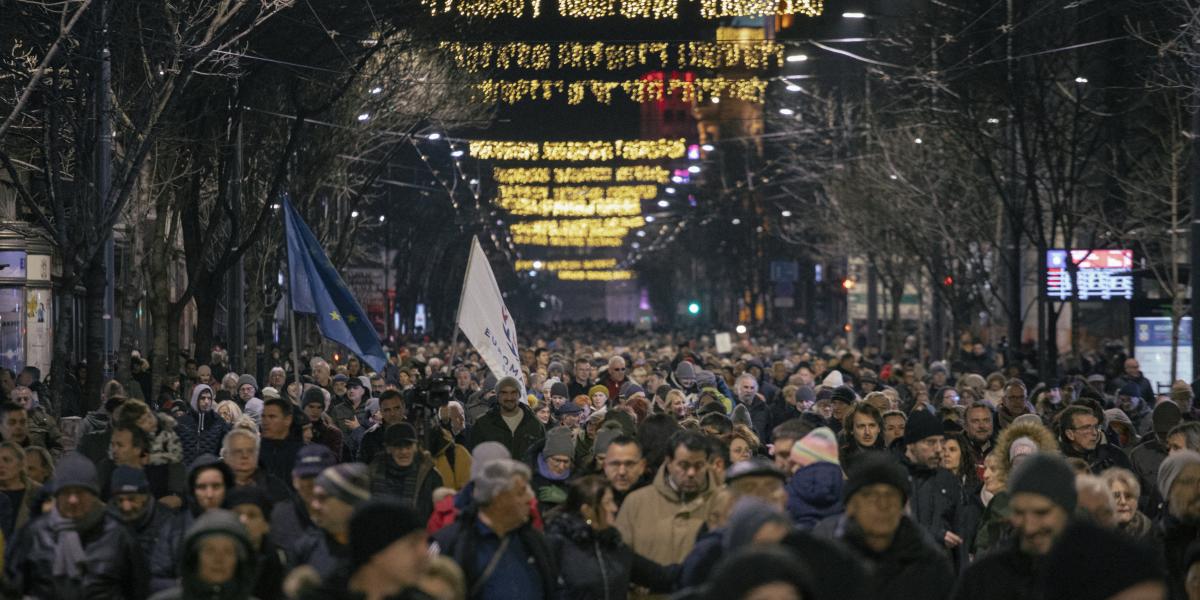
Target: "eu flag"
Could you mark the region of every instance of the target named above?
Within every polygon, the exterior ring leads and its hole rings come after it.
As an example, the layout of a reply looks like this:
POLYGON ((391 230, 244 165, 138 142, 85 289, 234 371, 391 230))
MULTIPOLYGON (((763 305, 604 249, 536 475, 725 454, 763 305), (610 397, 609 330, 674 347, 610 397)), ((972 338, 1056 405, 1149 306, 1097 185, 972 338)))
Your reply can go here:
POLYGON ((377 372, 382 372, 387 362, 377 334, 371 322, 329 260, 315 236, 289 201, 284 199, 286 237, 288 250, 289 288, 292 308, 295 312, 312 314, 316 317, 319 329, 323 336, 341 344, 359 356, 377 372))

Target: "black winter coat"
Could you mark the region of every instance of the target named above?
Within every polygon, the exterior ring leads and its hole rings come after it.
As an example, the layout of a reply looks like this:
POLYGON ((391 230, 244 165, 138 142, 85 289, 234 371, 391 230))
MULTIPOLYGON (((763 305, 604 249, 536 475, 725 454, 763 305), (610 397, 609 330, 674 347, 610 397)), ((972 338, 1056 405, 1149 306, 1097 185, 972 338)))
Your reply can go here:
POLYGON ((542 425, 531 410, 523 404, 518 404, 519 409, 524 413, 524 417, 518 426, 515 433, 511 430, 503 419, 498 406, 492 408, 485 414, 477 419, 470 431, 468 449, 473 450, 479 444, 486 441, 495 441, 505 446, 509 451, 511 456, 517 458, 526 456, 530 448, 540 440, 544 438, 544 430, 542 425))
POLYGON ((378 498, 390 498, 417 512, 423 523, 428 520, 433 511, 433 491, 442 485, 442 478, 435 469, 432 460, 424 453, 419 453, 408 467, 398 467, 391 455, 384 453, 377 456, 369 466, 371 496, 378 498))
POLYGON ((622 541, 615 527, 597 532, 578 515, 565 513, 546 524, 546 541, 551 555, 560 566, 559 579, 559 597, 565 600, 621 600, 627 598, 630 582, 648 588, 653 592, 664 593, 670 591, 677 568, 662 566, 638 555, 622 541))
POLYGON ((81 576, 77 579, 53 575, 55 554, 58 543, 50 515, 44 515, 23 527, 8 546, 6 554, 6 573, 9 583, 23 595, 41 599, 70 600, 113 600, 145 598, 148 594, 144 555, 133 536, 120 521, 105 512, 97 524, 80 535, 86 557, 81 576))
POLYGON ((905 465, 909 471, 912 490, 909 501, 911 514, 914 520, 928 531, 940 548, 947 531, 952 531, 963 537, 963 533, 957 530, 959 507, 962 503, 962 493, 961 485, 954 474, 943 468, 932 469, 914 464, 904 460, 905 465))
POLYGON ((864 562, 868 572, 865 579, 865 592, 862 597, 874 600, 944 600, 949 598, 954 582, 954 577, 948 557, 929 537, 926 531, 906 515, 902 517, 891 546, 883 552, 876 552, 867 545, 861 529, 854 520, 844 515, 823 520, 813 531, 814 535, 841 540, 856 555, 864 562))
POLYGON ((1110 444, 1098 444, 1096 448, 1090 452, 1081 452, 1075 449, 1069 441, 1060 439, 1060 444, 1064 455, 1070 458, 1079 458, 1088 463, 1091 473, 1097 475, 1110 467, 1119 467, 1133 471, 1133 466, 1125 452, 1118 447, 1110 444))
POLYGON ((229 425, 213 409, 205 412, 190 412, 180 418, 176 427, 176 432, 180 439, 183 449, 183 464, 190 465, 199 456, 205 454, 219 455, 224 436, 230 429, 229 425))
MULTIPOLYGON (((143 564, 148 568, 151 563, 159 537, 175 513, 167 507, 151 500, 143 514, 134 521, 125 523, 134 537, 145 558, 143 564)), ((110 504, 108 511, 115 518, 120 520, 120 512, 116 507, 110 504)))
POLYGON ((1018 537, 1008 539, 995 550, 978 559, 965 570, 960 579, 954 595, 954 600, 1040 600, 1043 596, 1043 580, 1044 574, 1041 569, 1040 561, 1020 550, 1018 537))
MULTIPOLYGON (((471 507, 461 513, 453 523, 443 528, 432 536, 438 553, 449 557, 463 568, 468 590, 473 588, 477 585, 482 574, 475 570, 475 562, 476 550, 480 535, 476 528, 478 516, 477 508, 471 507)), ((542 579, 542 588, 547 598, 558 598, 558 565, 551 554, 544 535, 527 523, 508 534, 523 546, 542 579)), ((472 596, 468 591, 468 600, 479 598, 478 594, 472 596)))
POLYGON ((1168 596, 1169 600, 1187 600, 1188 596, 1184 586, 1188 568, 1186 561, 1187 549, 1194 542, 1200 539, 1200 527, 1184 523, 1165 511, 1163 517, 1152 529, 1153 542, 1160 548, 1167 570, 1168 596))

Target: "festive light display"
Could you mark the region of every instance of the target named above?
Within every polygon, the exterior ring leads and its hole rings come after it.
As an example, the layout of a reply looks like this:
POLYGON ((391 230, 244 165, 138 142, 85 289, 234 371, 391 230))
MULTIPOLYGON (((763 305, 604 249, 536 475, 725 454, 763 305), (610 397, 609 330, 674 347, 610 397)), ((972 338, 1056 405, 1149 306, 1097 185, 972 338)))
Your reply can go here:
POLYGON ((605 259, 570 260, 555 260, 547 261, 525 260, 516 261, 515 266, 516 271, 527 271, 533 269, 539 269, 547 271, 580 270, 593 270, 614 269, 617 265, 617 258, 607 258, 605 259))
POLYGON ((667 80, 642 79, 619 81, 585 80, 571 81, 531 79, 507 80, 485 80, 474 84, 476 102, 513 104, 527 100, 553 100, 565 92, 568 105, 580 105, 590 97, 600 104, 611 104, 614 92, 619 91, 637 104, 661 100, 667 96, 679 95, 683 102, 699 102, 725 98, 763 103, 767 81, 756 77, 740 78, 711 77, 707 78, 697 78, 691 81, 675 79, 667 80))
POLYGON ((664 184, 669 183, 671 174, 669 170, 661 168, 648 166, 628 166, 626 167, 618 167, 615 172, 615 181, 622 182, 637 182, 644 181, 664 184))
POLYGON ((658 167, 637 165, 613 168, 609 167, 598 167, 518 168, 494 167, 493 178, 497 183, 508 184, 521 184, 570 183, 647 182, 663 184, 670 183, 671 171, 658 167))
POLYGON ((502 184, 497 187, 497 199, 502 200, 514 198, 519 199, 541 200, 552 199, 560 201, 588 201, 593 202, 607 200, 629 200, 636 201, 652 199, 657 196, 657 186, 645 184, 632 184, 605 186, 561 186, 552 188, 546 186, 502 184))
POLYGON ((513 243, 521 245, 556 247, 620 247, 624 241, 619 237, 579 237, 536 235, 513 234, 513 243))
POLYGON ((567 142, 525 142, 468 140, 470 154, 479 159, 505 161, 532 161, 541 160, 575 162, 621 159, 626 160, 653 160, 682 158, 686 153, 686 144, 684 138, 674 139, 567 142))
MULTIPOLYGON (((666 19, 677 19, 679 15, 679 0, 619 0, 567 0, 558 0, 558 11, 563 17, 591 19, 620 15, 627 18, 666 19)), ((701 16, 705 18, 734 17, 758 17, 791 14, 818 16, 823 12, 823 0, 700 0, 701 16)), ((534 18, 540 15, 540 2, 534 0, 529 7, 521 0, 422 0, 422 4, 434 15, 456 12, 464 16, 487 18, 524 17, 528 11, 534 18)))
POLYGON ((635 276, 633 272, 628 270, 563 270, 556 273, 558 279, 566 281, 621 281, 632 280, 635 276))
POLYGON ((498 167, 493 169, 493 178, 496 182, 506 184, 518 184, 547 183, 551 181, 551 170, 548 168, 502 168, 498 167))
POLYGON ((620 218, 590 219, 558 220, 537 220, 511 224, 510 231, 515 235, 538 235, 576 237, 623 237, 633 228, 639 227, 645 223, 638 217, 622 217, 620 218))
POLYGON ((608 217, 641 215, 642 211, 640 200, 607 200, 592 202, 584 201, 544 200, 521 198, 501 198, 496 201, 497 206, 517 216, 572 217, 608 217))
POLYGON ((449 53, 458 67, 472 72, 517 69, 527 70, 570 69, 617 71, 638 68, 685 69, 725 69, 732 68, 767 69, 784 66, 785 46, 775 41, 757 40, 731 40, 733 41, 669 43, 663 42, 617 43, 596 42, 532 43, 523 42, 481 43, 443 42, 440 47, 449 53))

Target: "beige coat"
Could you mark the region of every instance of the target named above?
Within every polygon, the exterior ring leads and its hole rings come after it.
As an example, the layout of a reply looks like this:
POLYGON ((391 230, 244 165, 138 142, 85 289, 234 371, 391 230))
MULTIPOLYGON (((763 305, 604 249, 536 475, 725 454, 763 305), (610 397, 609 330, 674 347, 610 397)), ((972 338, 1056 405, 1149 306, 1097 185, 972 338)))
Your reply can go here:
POLYGON ((707 519, 711 506, 711 501, 719 486, 712 473, 708 473, 708 484, 704 492, 687 502, 682 502, 677 492, 668 484, 665 463, 657 473, 652 484, 628 494, 616 518, 616 526, 625 542, 637 553, 662 565, 681 563, 692 549, 698 532, 707 519))

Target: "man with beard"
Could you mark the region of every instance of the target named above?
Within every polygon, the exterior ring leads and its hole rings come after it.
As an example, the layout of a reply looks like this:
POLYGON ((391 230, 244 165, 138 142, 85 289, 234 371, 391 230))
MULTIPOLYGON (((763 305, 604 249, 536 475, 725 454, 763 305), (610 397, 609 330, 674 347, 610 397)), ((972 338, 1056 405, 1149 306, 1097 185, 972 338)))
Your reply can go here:
POLYGON ((128 466, 118 466, 113 470, 109 486, 111 497, 108 508, 109 513, 124 523, 135 537, 145 557, 144 564, 149 565, 159 535, 172 515, 169 509, 154 501, 147 478, 143 470, 128 466))
POLYGON ((509 450, 511 456, 518 457, 526 456, 530 448, 538 441, 544 437, 544 429, 530 408, 519 401, 521 386, 514 377, 504 377, 496 384, 497 396, 497 404, 477 420, 470 430, 468 448, 473 449, 482 442, 493 441, 501 443, 509 450))

